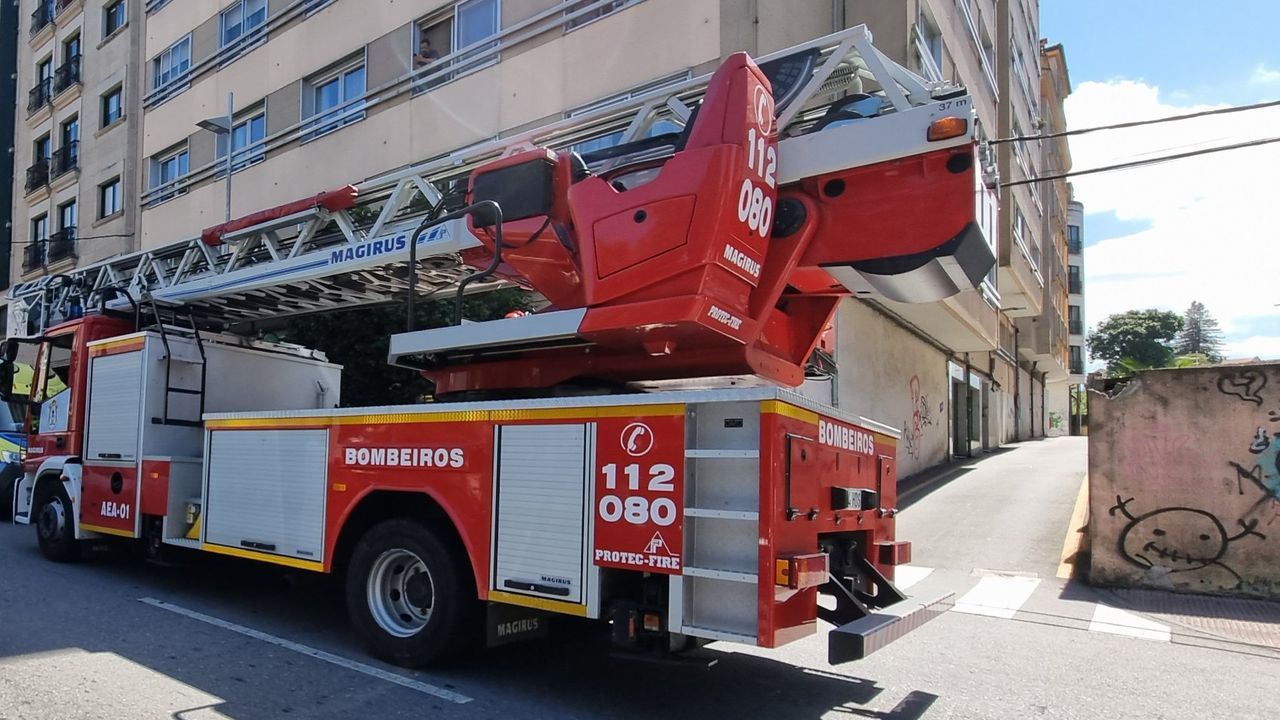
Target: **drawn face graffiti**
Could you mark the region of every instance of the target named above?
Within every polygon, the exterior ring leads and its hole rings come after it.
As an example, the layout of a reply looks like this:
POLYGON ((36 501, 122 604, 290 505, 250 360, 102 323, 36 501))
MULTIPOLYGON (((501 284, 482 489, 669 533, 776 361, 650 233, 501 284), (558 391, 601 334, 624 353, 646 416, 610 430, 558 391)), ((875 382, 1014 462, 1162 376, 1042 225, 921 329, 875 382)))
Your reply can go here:
POLYGON ((1207 511, 1184 507, 1164 507, 1135 517, 1127 507, 1135 499, 1116 496, 1116 503, 1109 511, 1110 516, 1122 515, 1128 521, 1122 531, 1118 543, 1120 552, 1126 561, 1146 569, 1163 568, 1172 573, 1202 570, 1212 565, 1224 570, 1234 577, 1237 586, 1241 583, 1240 575, 1221 561, 1231 543, 1249 536, 1266 539, 1265 535, 1256 531, 1257 520, 1237 520, 1242 532, 1231 536, 1218 518, 1207 511))
POLYGON ((1203 568, 1218 561, 1226 553, 1229 539, 1225 528, 1216 517, 1205 511, 1187 508, 1164 508, 1137 517, 1125 527, 1120 538, 1121 550, 1128 561, 1149 568, 1158 565, 1170 568, 1170 572, 1181 572, 1203 568))

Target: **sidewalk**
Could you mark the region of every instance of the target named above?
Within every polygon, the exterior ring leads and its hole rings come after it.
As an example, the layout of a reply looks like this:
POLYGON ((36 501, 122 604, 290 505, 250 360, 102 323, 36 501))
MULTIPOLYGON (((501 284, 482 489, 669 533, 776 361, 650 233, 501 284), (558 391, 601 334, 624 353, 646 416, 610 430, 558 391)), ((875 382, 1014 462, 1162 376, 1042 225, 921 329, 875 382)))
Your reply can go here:
POLYGON ((1120 607, 1139 612, 1155 620, 1180 627, 1199 635, 1220 639, 1231 645, 1280 651, 1280 603, 1218 596, 1181 594, 1164 591, 1128 588, 1099 588, 1094 589, 1120 607))

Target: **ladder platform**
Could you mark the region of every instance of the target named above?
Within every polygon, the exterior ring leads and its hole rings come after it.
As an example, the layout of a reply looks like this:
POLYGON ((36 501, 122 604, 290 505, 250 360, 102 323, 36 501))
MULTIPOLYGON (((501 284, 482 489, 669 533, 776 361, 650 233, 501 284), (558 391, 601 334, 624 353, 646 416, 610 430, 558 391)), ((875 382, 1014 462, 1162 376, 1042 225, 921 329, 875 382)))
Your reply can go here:
POLYGON ((503 354, 521 350, 580 345, 587 342, 578 336, 578 329, 586 313, 585 308, 549 312, 525 316, 396 334, 390 337, 388 361, 391 365, 416 369, 434 366, 435 360, 455 355, 481 356, 503 354))

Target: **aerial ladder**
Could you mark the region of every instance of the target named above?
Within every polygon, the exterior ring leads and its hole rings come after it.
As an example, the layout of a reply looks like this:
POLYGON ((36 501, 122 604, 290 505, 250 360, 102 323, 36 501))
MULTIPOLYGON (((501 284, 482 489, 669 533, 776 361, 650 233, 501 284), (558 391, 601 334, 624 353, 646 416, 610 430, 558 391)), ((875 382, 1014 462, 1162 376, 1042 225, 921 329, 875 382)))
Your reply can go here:
POLYGON ((828 639, 832 662, 860 657, 944 610, 948 599, 913 605, 892 585, 893 567, 910 560, 910 544, 895 539, 895 431, 792 393, 842 298, 853 295, 905 302, 932 302, 978 286, 993 266, 994 172, 964 89, 922 79, 879 53, 861 25, 756 60, 734 53, 713 74, 679 81, 541 128, 504 137, 205 229, 191 238, 14 286, 9 295, 7 358, 20 341, 41 344, 26 473, 16 492, 17 521, 34 524, 45 555, 70 560, 81 541, 116 536, 346 575, 351 618, 380 656, 410 666, 440 657, 455 641, 453 626, 483 602, 494 642, 537 630, 548 612, 610 620, 621 644, 669 649, 716 638, 773 647, 813 632, 819 615, 837 626, 828 639), (410 305, 406 330, 391 337, 388 363, 417 370, 435 384, 437 403, 397 408, 336 409, 341 370, 313 351, 254 339, 262 324, 301 314, 403 302, 410 305), (537 312, 488 322, 464 322, 463 296, 510 285, 535 293, 537 312), (452 327, 413 328, 413 302, 448 297, 458 302, 452 327), (748 375, 763 387, 715 390, 712 378, 748 375), (622 141, 606 149, 576 153, 583 142, 620 132, 622 141), (818 592, 836 596, 835 611, 817 605, 818 592))

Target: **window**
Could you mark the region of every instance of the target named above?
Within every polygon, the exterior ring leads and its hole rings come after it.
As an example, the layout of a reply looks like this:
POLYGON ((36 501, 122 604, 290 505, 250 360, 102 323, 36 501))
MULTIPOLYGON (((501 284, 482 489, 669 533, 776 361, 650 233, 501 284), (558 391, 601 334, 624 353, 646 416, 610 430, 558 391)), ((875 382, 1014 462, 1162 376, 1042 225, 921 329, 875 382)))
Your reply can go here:
POLYGON ((221 46, 225 47, 235 42, 243 35, 247 35, 265 22, 267 15, 267 9, 266 0, 241 0, 221 13, 221 46))
MULTIPOLYGON (((233 141, 233 170, 237 170, 264 159, 265 150, 262 143, 265 136, 265 114, 259 113, 254 116, 236 124, 231 134, 233 141)), ((219 134, 216 140, 216 158, 225 159, 227 152, 227 134, 219 134)))
POLYGON ((116 177, 99 186, 98 191, 99 206, 98 215, 100 219, 114 215, 122 211, 121 182, 120 178, 116 177))
POLYGON ((303 101, 306 118, 314 119, 304 140, 308 140, 364 118, 365 69, 362 58, 359 64, 328 73, 306 83, 303 101))
POLYGON ((66 63, 79 59, 81 52, 81 43, 80 36, 77 34, 63 42, 63 62, 66 63))
MULTIPOLYGON (((455 18, 453 44, 454 49, 465 49, 497 33, 499 22, 498 0, 468 0, 455 6, 455 18)), ((460 63, 467 58, 482 54, 486 50, 495 46, 491 42, 458 59, 460 63)))
POLYGON ((43 344, 39 353, 33 380, 34 384, 31 400, 40 406, 38 413, 33 413, 31 419, 31 433, 63 433, 68 431, 74 396, 70 388, 73 379, 71 371, 75 333, 69 333, 46 340, 43 344))
POLYGON ((126 9, 127 3, 123 0, 115 0, 115 2, 108 3, 104 8, 103 33, 104 38, 111 35, 125 25, 126 21, 126 9))
POLYGON ((942 33, 936 20, 927 12, 922 4, 916 25, 916 41, 920 64, 925 75, 931 79, 942 80, 943 52, 943 44, 942 33))
POLYGON ((191 40, 189 35, 174 44, 164 51, 152 61, 153 82, 153 89, 158 89, 166 86, 184 77, 190 68, 191 52, 191 40))
POLYGON ((48 238, 49 223, 47 214, 43 214, 33 219, 30 240, 31 243, 45 242, 48 238))
POLYGON ((51 158, 52 152, 52 146, 50 134, 46 134, 35 140, 33 148, 33 160, 36 162, 47 161, 51 158))
POLYGON ((59 219, 59 231, 73 230, 76 228, 78 219, 77 204, 75 199, 63 204, 58 207, 59 219))
POLYGON ((101 99, 101 108, 102 118, 101 127, 106 127, 120 120, 123 116, 122 93, 122 88, 118 86, 103 95, 101 99))
POLYGON ((1080 227, 1076 225, 1068 225, 1068 248, 1071 253, 1076 254, 1080 253, 1082 248, 1080 232, 1080 227))
POLYGON ((41 84, 51 81, 54 74, 52 57, 48 57, 41 61, 37 66, 37 82, 41 84))
POLYGON ((183 147, 179 150, 154 157, 151 166, 151 181, 150 186, 153 191, 157 191, 157 196, 150 198, 154 203, 169 199, 183 192, 176 187, 176 183, 189 173, 189 156, 187 148, 183 147))
POLYGON ((66 147, 79 140, 79 126, 78 117, 73 117, 61 123, 61 146, 66 147))
MULTIPOLYGON (((565 32, 575 29, 614 12, 634 3, 636 0, 615 0, 611 2, 607 2, 596 8, 566 20, 564 27, 565 32)), ((571 4, 564 12, 564 16, 568 16, 591 5, 596 0, 580 0, 571 4)))

